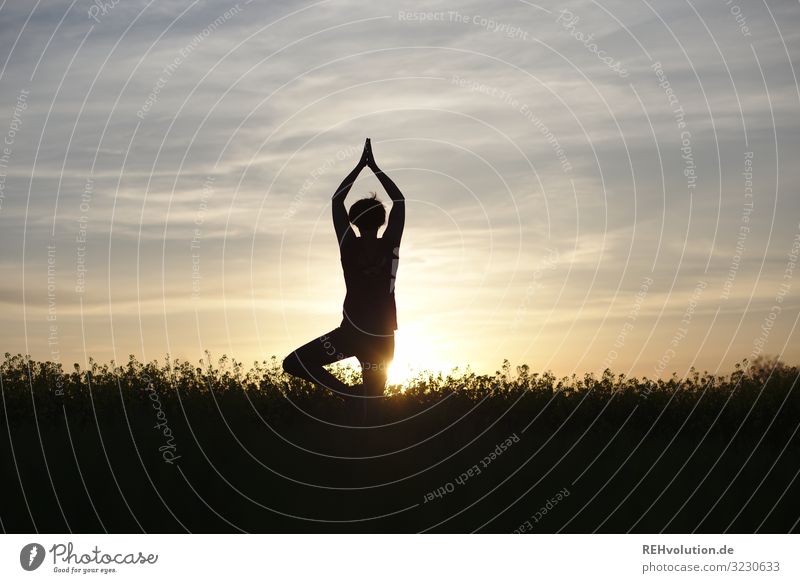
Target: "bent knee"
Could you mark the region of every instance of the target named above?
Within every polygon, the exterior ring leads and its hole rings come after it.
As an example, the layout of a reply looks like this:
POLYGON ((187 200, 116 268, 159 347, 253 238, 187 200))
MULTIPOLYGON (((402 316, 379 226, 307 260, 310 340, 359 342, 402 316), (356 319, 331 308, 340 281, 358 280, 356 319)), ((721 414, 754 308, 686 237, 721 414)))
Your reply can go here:
POLYGON ((302 371, 302 365, 299 360, 295 352, 293 352, 284 359, 282 363, 283 370, 287 373, 295 376, 299 376, 302 371))

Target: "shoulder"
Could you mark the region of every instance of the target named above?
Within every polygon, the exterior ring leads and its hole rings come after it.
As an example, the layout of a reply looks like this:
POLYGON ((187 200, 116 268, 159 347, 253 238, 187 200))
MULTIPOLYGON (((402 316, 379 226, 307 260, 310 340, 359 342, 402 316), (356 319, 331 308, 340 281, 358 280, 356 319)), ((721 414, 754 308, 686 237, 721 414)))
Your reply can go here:
POLYGON ((389 254, 395 255, 399 252, 399 248, 400 242, 397 238, 389 236, 384 236, 380 238, 382 247, 385 252, 389 254))
POLYGON ((340 250, 350 249, 357 245, 359 238, 354 234, 353 230, 349 228, 339 242, 340 250))
POLYGON ((383 246, 391 250, 399 247, 400 243, 401 235, 393 232, 387 231, 383 235, 380 239, 383 246))

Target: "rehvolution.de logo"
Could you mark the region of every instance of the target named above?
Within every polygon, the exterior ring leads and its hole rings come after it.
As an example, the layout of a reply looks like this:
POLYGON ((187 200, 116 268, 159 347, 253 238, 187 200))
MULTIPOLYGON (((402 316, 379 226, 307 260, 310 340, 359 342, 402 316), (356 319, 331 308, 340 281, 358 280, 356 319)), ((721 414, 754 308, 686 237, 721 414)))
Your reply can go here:
POLYGON ((27 571, 32 571, 38 568, 43 562, 45 558, 45 550, 43 546, 37 543, 29 543, 23 547, 20 553, 20 563, 23 569, 27 571))

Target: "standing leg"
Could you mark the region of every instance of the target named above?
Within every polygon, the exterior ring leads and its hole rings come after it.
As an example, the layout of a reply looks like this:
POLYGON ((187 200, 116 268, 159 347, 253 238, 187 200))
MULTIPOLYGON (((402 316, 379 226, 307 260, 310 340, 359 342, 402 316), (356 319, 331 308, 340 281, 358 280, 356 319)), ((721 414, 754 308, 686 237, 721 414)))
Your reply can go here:
POLYGON ((346 335, 341 333, 340 327, 317 338, 298 348, 284 359, 283 364, 284 371, 292 375, 309 381, 317 385, 345 395, 351 393, 351 388, 322 367, 354 355, 351 344, 346 335))
POLYGON ((388 367, 391 361, 381 361, 377 362, 362 362, 363 394, 369 397, 379 397, 383 395, 387 381, 388 371, 388 367))
POLYGON ((376 404, 378 400, 369 397, 381 397, 384 392, 387 380, 388 370, 394 356, 394 335, 387 336, 371 336, 366 342, 366 346, 359 350, 357 355, 361 364, 363 381, 362 390, 364 413, 365 418, 367 406, 376 404))

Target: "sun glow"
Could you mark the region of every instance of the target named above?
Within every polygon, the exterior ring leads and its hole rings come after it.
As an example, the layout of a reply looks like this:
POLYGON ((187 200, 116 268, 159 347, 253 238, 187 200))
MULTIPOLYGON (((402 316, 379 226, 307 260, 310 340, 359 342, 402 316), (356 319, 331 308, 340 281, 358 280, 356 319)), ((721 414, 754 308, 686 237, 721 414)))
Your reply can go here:
POLYGON ((435 373, 449 372, 454 366, 445 360, 443 353, 443 346, 422 329, 406 328, 395 333, 395 355, 388 372, 388 384, 404 384, 421 372, 430 371, 435 373))

